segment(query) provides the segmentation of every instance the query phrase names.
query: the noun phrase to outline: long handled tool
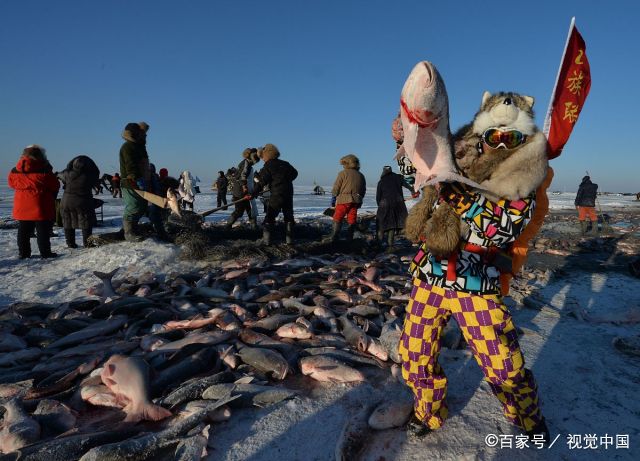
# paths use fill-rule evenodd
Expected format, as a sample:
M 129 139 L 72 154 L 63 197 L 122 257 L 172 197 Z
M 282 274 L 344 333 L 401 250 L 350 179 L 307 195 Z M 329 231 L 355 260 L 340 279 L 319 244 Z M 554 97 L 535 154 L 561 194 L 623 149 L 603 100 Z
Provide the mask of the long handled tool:
M 204 212 L 199 213 L 203 218 L 213 213 L 221 210 L 226 209 L 230 206 L 241 202 L 247 200 L 251 200 L 253 197 L 250 195 L 245 195 L 245 196 L 237 200 L 233 201 L 226 205 L 221 206 Z

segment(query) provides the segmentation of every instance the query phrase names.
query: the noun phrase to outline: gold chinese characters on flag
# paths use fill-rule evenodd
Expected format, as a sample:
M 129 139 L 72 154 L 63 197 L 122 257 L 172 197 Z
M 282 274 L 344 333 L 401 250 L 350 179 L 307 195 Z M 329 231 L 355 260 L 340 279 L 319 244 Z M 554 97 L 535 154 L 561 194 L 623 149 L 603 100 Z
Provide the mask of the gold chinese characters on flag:
M 559 156 L 570 135 L 574 125 L 578 118 L 590 89 L 591 81 L 589 62 L 587 58 L 585 42 L 573 22 L 557 81 L 552 102 L 548 116 L 548 148 L 549 160 Z

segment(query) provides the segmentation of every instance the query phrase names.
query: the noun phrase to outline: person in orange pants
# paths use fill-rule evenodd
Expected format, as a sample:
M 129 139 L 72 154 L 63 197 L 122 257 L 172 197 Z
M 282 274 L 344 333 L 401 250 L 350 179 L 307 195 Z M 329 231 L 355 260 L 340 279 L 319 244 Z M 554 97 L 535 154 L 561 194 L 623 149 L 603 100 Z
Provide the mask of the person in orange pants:
M 360 163 L 357 156 L 350 154 L 341 158 L 340 163 L 343 167 L 343 171 L 339 173 L 334 183 L 332 190 L 332 206 L 335 205 L 335 209 L 333 217 L 333 225 L 332 232 L 326 240 L 336 242 L 338 238 L 343 218 L 347 218 L 348 227 L 347 240 L 352 240 L 355 230 L 357 219 L 357 210 L 362 206 L 362 202 L 366 192 L 366 181 L 364 176 L 360 171 Z

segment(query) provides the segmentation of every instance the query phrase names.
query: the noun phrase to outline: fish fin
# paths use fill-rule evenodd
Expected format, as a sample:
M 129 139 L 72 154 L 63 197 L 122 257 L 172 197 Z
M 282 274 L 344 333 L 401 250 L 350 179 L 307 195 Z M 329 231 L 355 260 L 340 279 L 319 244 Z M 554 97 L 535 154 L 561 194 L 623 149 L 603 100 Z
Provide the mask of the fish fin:
M 168 410 L 160 406 L 150 403 L 145 403 L 134 406 L 132 402 L 123 409 L 127 415 L 123 422 L 138 422 L 143 420 L 152 421 L 158 421 L 166 418 L 172 416 L 172 413 Z

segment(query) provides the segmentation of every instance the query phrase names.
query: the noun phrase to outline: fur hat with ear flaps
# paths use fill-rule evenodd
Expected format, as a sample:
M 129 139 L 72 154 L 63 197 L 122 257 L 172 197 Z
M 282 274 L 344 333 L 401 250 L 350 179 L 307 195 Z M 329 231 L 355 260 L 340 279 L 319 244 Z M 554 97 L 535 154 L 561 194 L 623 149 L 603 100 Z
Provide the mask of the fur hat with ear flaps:
M 354 169 L 359 170 L 360 168 L 360 163 L 358 157 L 353 154 L 348 154 L 340 159 L 340 163 L 343 167 L 345 169 Z
M 24 148 L 22 156 L 30 158 L 36 160 L 47 160 L 46 154 L 46 150 L 42 147 L 34 144 L 35 145 L 30 145 Z
M 248 159 L 251 157 L 252 152 L 257 152 L 257 149 L 253 148 L 247 148 L 243 150 L 242 155 L 243 158 Z
M 275 145 L 269 143 L 265 145 L 262 149 L 262 158 L 264 162 L 269 161 L 267 160 L 275 159 L 280 157 L 280 153 L 278 149 Z

